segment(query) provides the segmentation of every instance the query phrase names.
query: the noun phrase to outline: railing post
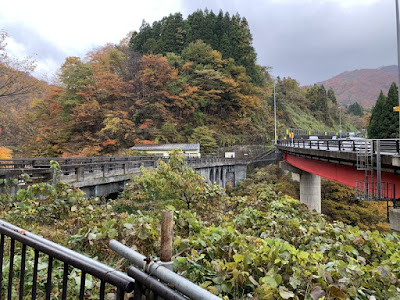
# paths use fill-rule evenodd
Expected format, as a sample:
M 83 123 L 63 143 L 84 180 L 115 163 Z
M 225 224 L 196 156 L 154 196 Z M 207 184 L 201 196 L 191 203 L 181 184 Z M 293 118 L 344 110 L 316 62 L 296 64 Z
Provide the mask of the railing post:
M 173 210 L 165 210 L 162 212 L 161 231 L 161 256 L 160 254 L 161 265 L 173 271 L 173 265 L 171 260 L 172 258 L 173 229 L 174 224 L 173 217 Z
M 123 163 L 123 166 L 124 174 L 127 174 L 128 172 L 129 165 L 128 167 L 128 164 L 130 163 Z
M 109 170 L 109 165 L 108 164 L 104 164 L 103 167 L 103 177 L 108 177 L 106 175 L 108 174 Z
M 84 181 L 84 167 L 77 167 L 75 170 L 78 183 L 80 181 Z

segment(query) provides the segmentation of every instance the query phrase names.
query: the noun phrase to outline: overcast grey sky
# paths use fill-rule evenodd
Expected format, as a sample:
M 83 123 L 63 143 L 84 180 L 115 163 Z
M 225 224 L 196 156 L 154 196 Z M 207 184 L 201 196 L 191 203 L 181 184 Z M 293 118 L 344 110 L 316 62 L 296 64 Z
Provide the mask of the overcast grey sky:
M 272 67 L 273 76 L 291 77 L 299 81 L 302 85 L 311 84 L 328 79 L 345 71 L 397 64 L 396 25 L 395 0 L 203 0 L 198 1 L 180 0 L 148 0 L 144 1 L 122 0 L 105 1 L 101 0 L 58 0 L 15 0 L 3 3 L 0 7 L 0 28 L 9 33 L 8 52 L 19 57 L 30 55 L 34 57 L 38 65 L 36 74 L 51 77 L 64 61 L 67 56 L 83 56 L 90 50 L 108 43 L 117 43 L 131 31 L 138 30 L 143 19 L 150 23 L 172 13 L 181 12 L 185 17 L 197 9 L 208 9 L 218 13 L 220 9 L 232 14 L 237 13 L 248 20 L 253 37 L 253 44 L 257 52 L 259 64 Z

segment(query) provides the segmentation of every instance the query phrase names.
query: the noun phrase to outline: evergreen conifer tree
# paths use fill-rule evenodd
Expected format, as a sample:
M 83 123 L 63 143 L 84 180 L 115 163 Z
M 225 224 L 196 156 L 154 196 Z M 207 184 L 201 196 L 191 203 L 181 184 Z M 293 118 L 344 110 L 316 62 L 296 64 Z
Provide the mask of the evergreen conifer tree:
M 397 85 L 393 82 L 388 93 L 387 97 L 384 96 L 382 90 L 373 109 L 368 129 L 368 137 L 371 138 L 376 139 L 395 138 L 399 136 L 398 130 L 399 126 L 399 116 L 398 112 L 393 112 L 393 107 L 398 106 L 398 98 Z
M 398 90 L 397 85 L 393 82 L 388 92 L 387 101 L 387 105 L 388 121 L 389 119 L 388 126 L 388 137 L 390 138 L 394 138 L 399 137 L 399 113 L 394 111 L 393 108 L 397 106 L 398 106 Z
M 384 118 L 384 112 L 387 100 L 382 91 L 381 91 L 376 103 L 372 110 L 372 114 L 370 120 L 368 128 L 368 137 L 371 138 L 375 138 L 377 139 L 385 137 L 386 133 L 384 132 L 386 131 L 384 127 L 383 128 L 382 118 Z
M 139 31 L 134 33 L 130 41 L 130 45 L 131 49 L 142 54 L 165 54 L 171 52 L 181 56 L 181 51 L 191 43 L 201 40 L 222 54 L 223 59 L 233 58 L 236 65 L 245 67 L 247 75 L 251 77 L 253 83 L 262 87 L 265 83 L 265 77 L 262 68 L 256 64 L 257 55 L 252 44 L 252 37 L 247 20 L 243 18 L 237 13 L 231 17 L 228 12 L 224 14 L 221 10 L 217 16 L 213 11 L 205 10 L 206 11 L 199 10 L 188 16 L 186 20 L 183 20 L 182 15 L 178 13 L 165 17 L 160 21 L 154 22 L 152 26 L 144 21 Z
M 331 103 L 337 103 L 337 100 L 334 92 L 331 86 L 328 90 L 327 94 L 328 98 L 333 102 Z
M 356 116 L 363 116 L 363 109 L 361 105 L 357 102 L 354 103 L 348 106 L 348 112 Z

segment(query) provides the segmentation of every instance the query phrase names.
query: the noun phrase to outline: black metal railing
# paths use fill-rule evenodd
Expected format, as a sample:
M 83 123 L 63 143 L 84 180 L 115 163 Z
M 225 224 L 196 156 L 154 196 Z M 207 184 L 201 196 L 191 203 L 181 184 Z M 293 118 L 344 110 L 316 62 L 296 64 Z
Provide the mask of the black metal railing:
M 51 299 L 57 295 L 63 299 L 84 299 L 88 293 L 92 294 L 90 299 L 105 299 L 106 292 L 115 294 L 116 299 L 124 299 L 126 293 L 130 293 L 134 288 L 134 280 L 126 274 L 78 253 L 49 241 L 6 222 L 0 220 L 0 299 L 7 299 L 45 299 Z M 86 288 L 87 274 L 95 278 L 95 284 L 91 283 L 91 288 Z M 80 279 L 70 277 L 72 272 L 80 275 Z
M 357 151 L 364 151 L 368 146 L 367 150 L 374 152 L 376 148 L 376 140 L 356 139 L 338 139 L 326 140 L 328 139 L 320 140 L 298 139 L 294 140 L 290 139 L 276 141 L 278 145 L 281 146 L 310 149 L 324 150 L 345 152 L 346 151 L 356 152 Z M 387 153 L 391 154 L 400 153 L 399 139 L 384 139 L 380 141 L 380 153 Z
M 395 194 L 396 196 L 395 184 L 388 182 L 382 182 L 379 186 L 377 182 L 365 181 L 356 181 L 355 186 L 355 195 L 357 199 L 373 201 L 395 201 L 396 199 Z
M 132 300 L 153 299 L 178 300 L 190 299 L 166 284 L 146 273 L 132 266 L 128 270 L 128 274 L 124 273 L 83 255 L 24 230 L 0 219 L 0 299 L 33 299 L 103 299 L 109 299 L 110 295 L 114 294 L 116 300 L 124 300 L 127 296 Z M 86 282 L 91 281 L 88 287 Z
M 345 137 L 349 136 L 349 133 L 347 132 L 332 131 L 324 130 L 315 130 L 303 129 L 291 128 L 287 128 L 284 135 L 285 136 L 289 138 L 289 134 L 292 133 L 295 138 L 301 138 L 299 137 L 307 138 L 310 136 L 317 136 L 322 139 L 326 138 L 330 138 L 333 136 L 340 137 L 338 136 Z

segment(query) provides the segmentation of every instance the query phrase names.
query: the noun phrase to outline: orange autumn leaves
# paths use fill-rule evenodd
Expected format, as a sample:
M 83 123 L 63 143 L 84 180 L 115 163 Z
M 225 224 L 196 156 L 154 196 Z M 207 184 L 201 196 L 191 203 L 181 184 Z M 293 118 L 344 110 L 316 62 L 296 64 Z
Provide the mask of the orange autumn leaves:
M 230 134 L 243 133 L 249 130 L 250 115 L 260 107 L 260 89 L 253 85 L 244 67 L 236 66 L 232 59 L 223 59 L 220 53 L 199 40 L 189 45 L 180 57 L 176 54 L 140 56 L 128 48 L 108 45 L 96 51 L 89 53 L 85 60 L 75 57 L 68 58 L 61 68 L 59 76 L 61 84 L 50 87 L 43 98 L 34 102 L 32 115 L 38 128 L 34 148 L 34 155 L 56 156 L 68 154 L 73 155 L 102 155 L 128 148 L 138 141 L 188 142 L 196 127 L 207 125 L 223 135 L 227 128 Z
M 0 146 L 0 159 L 11 159 L 12 157 L 12 150 L 9 149 L 5 147 Z

